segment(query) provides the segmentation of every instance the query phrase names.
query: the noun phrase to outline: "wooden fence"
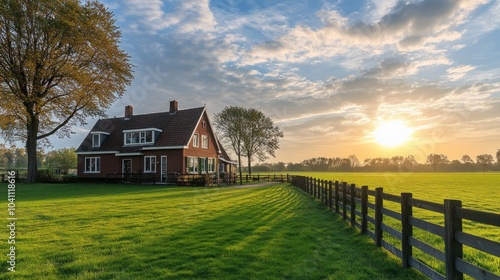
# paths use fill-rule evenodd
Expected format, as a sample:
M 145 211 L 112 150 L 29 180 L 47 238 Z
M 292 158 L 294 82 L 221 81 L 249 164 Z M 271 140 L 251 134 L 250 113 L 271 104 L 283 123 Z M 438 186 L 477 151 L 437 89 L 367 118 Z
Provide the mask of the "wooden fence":
M 493 256 L 500 257 L 500 243 L 495 241 L 461 231 L 464 219 L 475 223 L 488 225 L 500 230 L 500 214 L 462 208 L 461 201 L 444 199 L 444 204 L 425 201 L 413 198 L 411 193 L 403 193 L 399 196 L 384 193 L 382 187 L 370 191 L 366 185 L 358 189 L 354 184 L 341 183 L 300 176 L 292 176 L 289 181 L 295 186 L 310 194 L 336 212 L 341 214 L 344 220 L 350 221 L 351 225 L 360 229 L 362 233 L 369 235 L 374 241 L 377 246 L 384 248 L 401 259 L 403 268 L 413 267 L 432 279 L 463 279 L 464 273 L 476 279 L 494 279 L 499 280 L 500 276 L 463 259 L 463 249 L 464 245 Z M 413 234 L 413 228 L 418 228 L 444 239 L 444 252 L 416 238 Z M 444 215 L 444 227 L 424 220 L 413 217 L 413 208 L 418 208 Z M 414 257 L 413 248 L 417 248 L 425 254 L 434 258 L 445 264 L 445 275 L 426 265 L 423 260 Z M 384 216 L 390 217 L 397 220 L 401 226 L 401 231 L 389 226 L 384 223 Z M 400 204 L 400 212 L 394 211 L 384 207 L 384 200 Z M 384 232 L 401 242 L 401 248 L 390 243 L 385 238 Z M 368 228 L 368 223 L 372 224 L 373 231 Z M 370 217 L 370 212 L 375 214 Z
M 241 177 L 242 181 L 243 182 L 247 183 L 252 182 L 288 182 L 290 177 L 290 175 L 286 174 L 287 175 L 279 174 L 269 174 L 261 175 L 263 174 L 258 174 L 252 175 L 246 174 Z M 238 175 L 237 174 L 234 183 L 239 183 L 240 181 L 240 176 Z

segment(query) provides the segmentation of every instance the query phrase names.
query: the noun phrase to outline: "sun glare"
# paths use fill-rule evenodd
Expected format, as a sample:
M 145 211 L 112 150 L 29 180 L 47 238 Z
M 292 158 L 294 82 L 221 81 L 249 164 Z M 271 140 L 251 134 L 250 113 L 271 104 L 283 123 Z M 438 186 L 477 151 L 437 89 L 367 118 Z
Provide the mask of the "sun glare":
M 392 147 L 398 146 L 408 141 L 413 131 L 409 128 L 401 121 L 397 120 L 393 121 L 390 121 L 382 123 L 378 127 L 373 133 L 376 142 L 380 144 L 385 146 Z

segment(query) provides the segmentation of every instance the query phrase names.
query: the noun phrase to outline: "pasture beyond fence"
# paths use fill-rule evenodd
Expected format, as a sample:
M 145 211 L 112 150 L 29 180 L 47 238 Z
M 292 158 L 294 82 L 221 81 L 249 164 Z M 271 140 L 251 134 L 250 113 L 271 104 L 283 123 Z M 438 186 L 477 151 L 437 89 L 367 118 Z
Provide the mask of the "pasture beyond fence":
M 463 208 L 459 200 L 444 200 L 444 204 L 430 202 L 413 198 L 411 193 L 403 193 L 399 196 L 384 193 L 382 187 L 370 191 L 366 185 L 359 188 L 354 184 L 349 185 L 345 182 L 321 180 L 303 176 L 289 176 L 291 184 L 301 189 L 320 201 L 336 212 L 341 214 L 343 219 L 349 221 L 353 227 L 359 228 L 363 234 L 370 236 L 378 247 L 382 247 L 401 259 L 403 267 L 407 268 L 412 267 L 432 279 L 463 279 L 464 275 L 468 275 L 476 279 L 494 279 L 499 280 L 500 276 L 486 269 L 464 260 L 464 245 L 496 257 L 500 257 L 500 243 L 486 238 L 467 233 L 462 231 L 463 219 L 479 224 L 492 226 L 496 229 L 500 229 L 500 214 L 486 212 Z M 413 233 L 415 227 L 444 239 L 444 251 L 434 247 L 417 238 Z M 430 211 L 444 216 L 444 227 L 413 216 L 414 208 Z M 443 263 L 445 268 L 444 274 L 427 265 L 424 259 L 415 256 L 413 248 L 419 249 L 427 257 L 429 256 Z M 384 223 L 384 217 L 389 217 L 398 221 L 401 231 Z M 384 206 L 384 202 L 396 203 L 400 205 L 399 213 Z M 388 241 L 390 238 L 399 240 L 401 246 L 396 246 Z M 385 232 L 391 236 L 384 235 Z

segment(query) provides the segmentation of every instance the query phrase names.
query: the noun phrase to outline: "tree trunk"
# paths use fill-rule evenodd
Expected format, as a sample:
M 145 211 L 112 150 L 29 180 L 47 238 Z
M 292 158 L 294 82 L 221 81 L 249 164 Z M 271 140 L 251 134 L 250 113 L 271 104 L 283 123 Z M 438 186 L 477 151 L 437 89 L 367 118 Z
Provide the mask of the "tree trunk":
M 248 160 L 248 172 L 251 177 L 252 172 L 251 167 L 251 158 L 249 155 Z
M 241 156 L 242 155 L 238 154 L 238 158 L 239 170 L 240 181 L 240 185 L 243 185 L 242 176 L 242 169 L 241 160 Z
M 31 122 L 27 126 L 27 133 L 26 148 L 28 160 L 28 166 L 27 183 L 35 183 L 37 176 L 37 138 L 39 125 L 39 121 L 35 116 L 31 117 Z

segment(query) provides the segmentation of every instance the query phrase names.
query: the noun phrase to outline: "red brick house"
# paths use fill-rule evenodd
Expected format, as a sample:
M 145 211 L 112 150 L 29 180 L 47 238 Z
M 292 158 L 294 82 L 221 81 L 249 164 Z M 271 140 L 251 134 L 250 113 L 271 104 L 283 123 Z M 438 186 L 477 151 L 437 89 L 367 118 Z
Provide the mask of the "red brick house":
M 96 177 L 105 178 L 109 176 L 125 176 L 129 174 L 149 174 L 159 182 L 164 182 L 179 174 L 216 174 L 220 172 L 234 172 L 236 162 L 232 162 L 217 139 L 210 123 L 205 107 L 178 110 L 178 101 L 170 101 L 170 110 L 166 112 L 134 115 L 132 105 L 125 106 L 125 116 L 98 120 L 82 143 L 76 151 L 78 158 L 78 167 L 77 171 L 79 177 Z

